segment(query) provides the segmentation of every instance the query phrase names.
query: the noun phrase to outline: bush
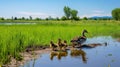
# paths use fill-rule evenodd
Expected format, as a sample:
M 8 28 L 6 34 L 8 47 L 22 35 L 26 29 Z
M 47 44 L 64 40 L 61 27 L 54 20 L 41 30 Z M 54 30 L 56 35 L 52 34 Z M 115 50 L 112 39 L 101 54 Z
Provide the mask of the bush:
M 120 8 L 115 8 L 117 9 L 112 10 L 112 15 L 113 19 L 118 20 L 120 20 Z

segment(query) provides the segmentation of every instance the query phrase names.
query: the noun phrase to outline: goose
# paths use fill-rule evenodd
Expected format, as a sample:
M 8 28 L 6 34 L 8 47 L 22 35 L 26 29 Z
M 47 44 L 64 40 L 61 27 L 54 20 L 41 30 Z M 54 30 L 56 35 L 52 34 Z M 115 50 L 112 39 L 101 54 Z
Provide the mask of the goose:
M 76 37 L 71 40 L 72 46 L 73 47 L 75 47 L 77 45 L 81 47 L 81 44 L 85 42 L 87 38 L 85 35 L 85 33 L 89 33 L 88 32 L 87 30 L 83 30 L 82 35 L 83 36 Z

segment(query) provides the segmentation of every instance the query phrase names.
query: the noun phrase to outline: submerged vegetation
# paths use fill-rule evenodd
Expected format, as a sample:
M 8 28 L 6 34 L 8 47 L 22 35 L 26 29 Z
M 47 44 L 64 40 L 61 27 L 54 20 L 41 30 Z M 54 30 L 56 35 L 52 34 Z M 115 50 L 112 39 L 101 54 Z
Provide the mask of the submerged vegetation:
M 22 60 L 22 58 L 19 53 L 19 52 L 23 52 L 27 46 L 36 45 L 44 46 L 45 45 L 49 45 L 50 41 L 52 40 L 56 42 L 57 42 L 58 38 L 61 38 L 63 40 L 67 40 L 68 43 L 70 43 L 70 41 L 74 36 L 78 36 L 82 34 L 81 33 L 83 29 L 87 29 L 89 33 L 88 32 L 87 37 L 100 36 L 107 36 L 120 37 L 120 22 L 118 21 L 106 20 L 108 21 L 94 21 L 90 20 L 88 21 L 45 21 L 43 22 L 41 21 L 33 25 L 32 24 L 28 25 L 0 25 L 0 65 L 3 64 L 5 64 L 10 61 L 11 57 L 15 58 L 17 60 Z

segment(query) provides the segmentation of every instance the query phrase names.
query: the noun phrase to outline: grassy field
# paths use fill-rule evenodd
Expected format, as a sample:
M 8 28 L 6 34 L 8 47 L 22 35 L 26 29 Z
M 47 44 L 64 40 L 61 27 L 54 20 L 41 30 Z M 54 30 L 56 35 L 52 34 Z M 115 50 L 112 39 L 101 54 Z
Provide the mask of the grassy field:
M 86 34 L 87 37 L 102 36 L 111 36 L 116 38 L 120 38 L 120 22 L 118 21 L 109 21 L 111 20 L 105 21 L 96 21 L 91 20 L 87 21 L 37 21 L 38 23 L 34 25 L 0 25 L 0 65 L 9 62 L 11 57 L 13 57 L 18 60 L 22 59 L 21 58 L 20 54 L 18 53 L 24 51 L 26 46 L 33 45 L 49 45 L 49 43 L 52 39 L 55 42 L 57 42 L 58 38 L 61 38 L 63 40 L 67 40 L 69 44 L 71 39 L 76 36 L 80 36 L 83 29 L 89 30 L 87 31 L 90 33 Z

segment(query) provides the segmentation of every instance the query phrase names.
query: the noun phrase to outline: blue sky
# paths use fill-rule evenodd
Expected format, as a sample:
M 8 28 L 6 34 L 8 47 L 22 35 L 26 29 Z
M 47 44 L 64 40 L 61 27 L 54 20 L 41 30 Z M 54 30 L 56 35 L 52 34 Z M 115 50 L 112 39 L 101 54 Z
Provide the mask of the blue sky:
M 55 17 L 60 17 L 64 15 L 63 8 L 65 6 L 69 6 L 70 8 L 78 10 L 79 14 L 78 12 L 78 16 L 82 18 L 82 17 L 87 16 L 85 17 L 98 16 L 111 16 L 111 11 L 115 8 L 120 8 L 120 0 L 0 0 L 0 17 L 11 18 L 11 16 L 22 17 L 22 16 L 27 17 L 31 16 L 35 18 L 36 17 L 38 17 L 45 18 L 50 16 Z

